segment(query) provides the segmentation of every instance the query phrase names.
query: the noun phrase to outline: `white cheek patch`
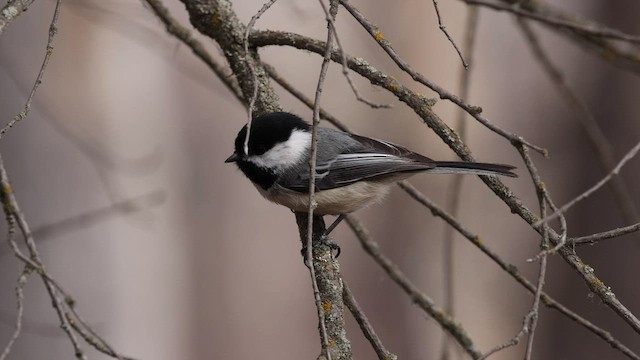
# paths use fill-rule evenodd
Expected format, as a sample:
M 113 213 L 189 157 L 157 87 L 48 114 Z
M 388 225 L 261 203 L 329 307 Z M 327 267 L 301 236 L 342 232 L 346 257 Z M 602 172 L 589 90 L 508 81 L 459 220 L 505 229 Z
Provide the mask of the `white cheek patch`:
M 261 167 L 280 170 L 297 164 L 302 157 L 306 155 L 311 143 L 311 133 L 300 130 L 294 130 L 287 141 L 276 145 L 268 151 L 261 155 L 253 155 L 248 157 L 249 161 Z

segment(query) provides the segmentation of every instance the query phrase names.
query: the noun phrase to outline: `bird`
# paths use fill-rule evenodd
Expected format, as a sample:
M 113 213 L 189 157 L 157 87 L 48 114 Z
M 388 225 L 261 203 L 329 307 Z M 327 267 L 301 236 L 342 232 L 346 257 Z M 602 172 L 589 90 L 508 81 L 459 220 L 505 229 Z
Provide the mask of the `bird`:
M 328 227 L 321 238 L 326 239 L 329 234 L 348 214 L 374 203 L 382 201 L 393 185 L 418 173 L 431 173 L 493 175 L 515 177 L 514 166 L 490 163 L 454 161 L 437 161 L 390 142 L 325 127 L 317 127 L 317 143 L 314 198 L 315 202 L 314 213 L 320 215 L 337 215 L 337 219 Z M 310 161 L 312 137 L 312 126 L 297 115 L 286 112 L 273 112 L 254 117 L 249 128 L 248 151 L 244 152 L 247 133 L 247 124 L 236 135 L 234 153 L 226 159 L 224 163 L 235 163 L 240 170 L 252 183 L 263 197 L 270 201 L 284 206 L 296 212 L 309 212 Z

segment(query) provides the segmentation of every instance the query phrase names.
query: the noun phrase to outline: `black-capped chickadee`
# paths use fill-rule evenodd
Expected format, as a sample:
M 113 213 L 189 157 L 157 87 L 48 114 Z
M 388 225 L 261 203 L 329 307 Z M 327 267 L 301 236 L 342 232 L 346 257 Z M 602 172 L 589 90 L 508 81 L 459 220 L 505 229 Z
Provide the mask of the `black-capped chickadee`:
M 449 161 L 436 161 L 389 142 L 357 135 L 329 128 L 318 127 L 317 132 L 318 139 L 315 184 L 315 200 L 317 204 L 313 212 L 319 215 L 341 215 L 327 231 L 326 236 L 345 215 L 382 199 L 393 184 L 419 172 L 516 176 L 511 170 L 516 168 L 510 165 Z M 246 125 L 240 130 L 235 141 L 235 151 L 225 162 L 235 162 L 239 168 L 265 198 L 298 212 L 309 212 L 309 161 L 311 149 L 311 126 L 296 115 L 284 112 L 274 112 L 254 118 L 251 125 L 247 154 L 244 150 L 247 129 Z

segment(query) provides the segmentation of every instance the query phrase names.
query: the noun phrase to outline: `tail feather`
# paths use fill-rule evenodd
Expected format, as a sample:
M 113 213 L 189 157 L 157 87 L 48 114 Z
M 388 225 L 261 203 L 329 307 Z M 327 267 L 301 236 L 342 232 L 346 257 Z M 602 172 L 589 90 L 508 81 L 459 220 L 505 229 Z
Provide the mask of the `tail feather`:
M 517 177 L 518 175 L 512 172 L 515 167 L 510 165 L 487 163 L 468 162 L 450 161 L 436 161 L 436 167 L 428 171 L 431 173 L 442 173 L 465 174 L 492 175 L 497 175 L 513 177 Z

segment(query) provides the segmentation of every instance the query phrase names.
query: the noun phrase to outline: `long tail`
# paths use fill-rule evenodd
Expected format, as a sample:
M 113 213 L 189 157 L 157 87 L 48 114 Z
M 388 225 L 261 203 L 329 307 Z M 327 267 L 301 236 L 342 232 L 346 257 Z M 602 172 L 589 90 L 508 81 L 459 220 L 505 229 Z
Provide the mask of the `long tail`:
M 512 177 L 517 177 L 518 175 L 512 172 L 515 167 L 510 165 L 487 163 L 468 162 L 448 161 L 436 161 L 436 167 L 427 171 L 430 173 L 438 173 L 461 174 L 495 175 L 507 176 Z

